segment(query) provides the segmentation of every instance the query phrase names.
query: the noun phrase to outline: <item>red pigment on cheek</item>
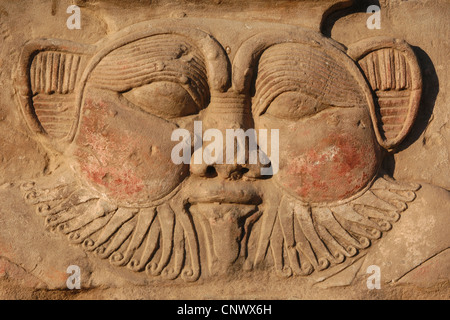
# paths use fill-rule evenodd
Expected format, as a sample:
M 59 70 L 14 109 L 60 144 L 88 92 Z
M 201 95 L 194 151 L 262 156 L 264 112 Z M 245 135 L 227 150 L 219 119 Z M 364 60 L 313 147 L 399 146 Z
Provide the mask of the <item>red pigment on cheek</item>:
M 370 178 L 376 161 L 376 154 L 371 145 L 365 146 L 360 145 L 349 136 L 334 135 L 322 141 L 317 148 L 312 149 L 301 155 L 291 153 L 287 165 L 287 174 L 282 179 L 282 183 L 288 188 L 295 191 L 302 199 L 315 202 L 340 200 L 352 195 L 365 186 Z
M 143 188 L 142 180 L 137 178 L 130 170 L 118 170 L 114 168 L 108 167 L 103 168 L 96 166 L 91 166 L 90 164 L 86 164 L 82 166 L 82 171 L 85 172 L 89 180 L 99 185 L 103 185 L 105 187 L 110 191 L 112 195 L 120 199 L 125 197 L 123 196 L 131 196 L 141 191 Z
M 93 103 L 91 99 L 87 99 L 85 105 L 85 110 L 89 110 L 89 115 L 84 115 L 82 120 L 83 124 L 80 130 L 78 145 L 83 146 L 83 149 L 78 149 L 75 155 L 79 158 L 80 166 L 82 172 L 90 182 L 105 187 L 109 194 L 119 199 L 124 199 L 137 194 L 144 188 L 143 181 L 134 173 L 134 168 L 128 165 L 128 158 L 139 141 L 135 141 L 124 132 L 120 131 L 109 130 L 107 121 L 108 117 L 107 112 L 107 105 L 102 101 Z

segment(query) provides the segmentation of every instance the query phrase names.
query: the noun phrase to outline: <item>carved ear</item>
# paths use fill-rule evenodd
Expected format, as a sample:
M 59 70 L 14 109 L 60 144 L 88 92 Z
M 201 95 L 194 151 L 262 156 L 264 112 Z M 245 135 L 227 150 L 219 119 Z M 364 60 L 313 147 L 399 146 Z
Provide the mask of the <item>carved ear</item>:
M 348 55 L 358 62 L 365 75 L 368 82 L 374 93 L 375 101 L 375 110 L 371 110 L 371 112 L 378 141 L 386 150 L 390 151 L 400 144 L 410 130 L 416 117 L 420 101 L 422 86 L 422 80 L 419 66 L 415 54 L 409 45 L 405 41 L 389 38 L 380 37 L 364 40 L 348 47 Z
M 43 138 L 43 142 L 56 147 L 57 143 L 68 139 L 74 127 L 78 113 L 76 102 L 77 85 L 87 59 L 87 55 L 93 52 L 93 47 L 79 44 L 68 41 L 49 39 L 43 39 L 30 41 L 24 46 L 17 71 L 15 83 L 18 94 L 21 111 L 30 130 L 37 135 Z

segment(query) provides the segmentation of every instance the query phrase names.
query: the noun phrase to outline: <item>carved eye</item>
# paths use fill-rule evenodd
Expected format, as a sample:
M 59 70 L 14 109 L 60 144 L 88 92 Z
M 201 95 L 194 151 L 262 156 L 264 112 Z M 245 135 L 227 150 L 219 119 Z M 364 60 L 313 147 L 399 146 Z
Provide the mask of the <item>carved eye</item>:
M 123 93 L 122 94 L 127 100 L 136 106 L 149 113 L 155 115 L 170 119 L 171 118 L 182 117 L 194 114 L 198 112 L 199 108 L 189 93 L 179 84 L 171 82 L 154 82 L 131 90 Z
M 289 120 L 298 120 L 306 116 L 313 115 L 327 108 L 328 107 L 312 97 L 302 93 L 298 92 L 286 92 L 281 94 L 274 99 L 264 113 L 277 118 Z

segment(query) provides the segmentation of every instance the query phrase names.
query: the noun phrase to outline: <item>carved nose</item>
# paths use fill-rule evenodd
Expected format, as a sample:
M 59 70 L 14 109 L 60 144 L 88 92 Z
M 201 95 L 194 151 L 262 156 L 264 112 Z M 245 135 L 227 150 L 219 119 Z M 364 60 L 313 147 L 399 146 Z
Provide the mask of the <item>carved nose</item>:
M 259 164 L 252 164 L 248 163 L 248 159 L 244 164 L 238 164 L 237 162 L 231 163 L 219 163 L 216 161 L 213 163 L 207 163 L 203 160 L 202 163 L 194 163 L 195 152 L 202 152 L 202 149 L 199 149 L 194 152 L 193 158 L 192 156 L 191 161 L 190 168 L 191 174 L 203 177 L 212 178 L 219 176 L 224 179 L 233 180 L 237 180 L 245 178 L 257 178 L 261 177 L 261 172 Z
M 213 161 L 204 161 L 204 151 L 208 144 L 194 151 L 191 159 L 190 170 L 192 174 L 204 177 L 214 177 L 218 176 L 224 179 L 236 180 L 244 178 L 257 178 L 261 176 L 259 159 L 256 146 L 256 157 L 252 157 L 257 161 L 250 161 L 250 144 L 246 137 L 241 145 L 241 156 L 237 151 L 237 139 L 234 135 L 230 140 L 231 133 L 239 131 L 243 133 L 254 127 L 253 121 L 250 110 L 250 102 L 247 96 L 232 92 L 225 93 L 217 93 L 211 97 L 211 102 L 203 116 L 203 133 L 205 134 L 210 129 L 222 138 L 222 143 L 217 144 L 214 153 L 214 157 Z M 218 142 L 214 139 L 214 143 Z M 227 153 L 227 146 L 229 149 Z

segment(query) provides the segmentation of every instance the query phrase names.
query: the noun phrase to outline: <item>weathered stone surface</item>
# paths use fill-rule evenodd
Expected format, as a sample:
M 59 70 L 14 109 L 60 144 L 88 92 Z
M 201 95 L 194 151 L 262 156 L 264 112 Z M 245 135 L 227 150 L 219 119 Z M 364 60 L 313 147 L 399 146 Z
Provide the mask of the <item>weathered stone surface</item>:
M 81 15 L 81 29 L 68 29 L 66 8 L 73 2 L 52 0 L 29 3 L 0 1 L 0 298 L 201 299 L 291 299 L 316 298 L 377 299 L 449 299 L 449 210 L 450 206 L 448 80 L 449 28 L 446 23 L 450 6 L 447 1 L 381 1 L 381 30 L 366 27 L 368 1 L 205 1 L 77 1 Z M 238 129 L 258 135 L 258 146 L 253 149 L 250 135 L 242 160 L 234 145 L 229 148 L 228 133 Z M 68 290 L 68 266 L 77 266 L 81 273 L 81 289 Z M 379 268 L 381 288 L 369 289 L 372 267 Z M 174 161 L 182 147 L 188 161 Z

